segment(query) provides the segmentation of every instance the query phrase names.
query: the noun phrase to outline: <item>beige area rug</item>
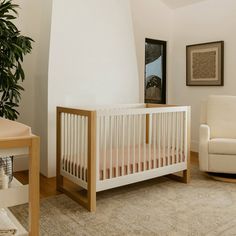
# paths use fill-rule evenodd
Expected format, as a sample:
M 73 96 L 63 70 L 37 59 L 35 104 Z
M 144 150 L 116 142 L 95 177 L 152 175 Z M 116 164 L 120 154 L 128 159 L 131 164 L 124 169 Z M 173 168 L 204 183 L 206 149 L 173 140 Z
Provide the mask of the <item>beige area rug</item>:
M 200 235 L 209 236 L 227 236 L 236 235 L 236 185 L 232 183 L 224 183 L 213 180 L 198 171 L 196 167 L 193 167 L 191 183 L 187 185 L 164 178 L 160 178 L 108 191 L 98 194 L 96 213 L 90 213 L 69 198 L 64 195 L 60 195 L 42 200 L 41 207 L 41 235 L 46 236 L 68 236 L 79 235 L 98 236 L 106 235 L 110 236 L 115 235 L 141 235 L 180 236 L 191 235 L 196 236 Z M 27 205 L 14 207 L 13 211 L 23 224 L 25 225 L 27 221 Z

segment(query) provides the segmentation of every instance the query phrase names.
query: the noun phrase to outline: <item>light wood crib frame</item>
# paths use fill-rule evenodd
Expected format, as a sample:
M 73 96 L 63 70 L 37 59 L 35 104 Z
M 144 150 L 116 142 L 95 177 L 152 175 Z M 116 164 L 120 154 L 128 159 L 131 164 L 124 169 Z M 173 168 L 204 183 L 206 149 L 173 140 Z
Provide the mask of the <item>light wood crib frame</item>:
M 61 107 L 57 107 L 57 189 L 65 193 L 85 207 L 90 211 L 96 211 L 96 192 L 134 183 L 157 177 L 166 175 L 174 179 L 187 183 L 190 181 L 190 172 L 189 168 L 190 152 L 190 107 L 186 106 L 182 106 L 151 104 L 141 104 L 127 105 L 129 104 L 112 107 L 91 109 L 77 109 Z M 64 177 L 87 191 L 85 195 L 77 191 L 71 191 L 65 186 Z M 182 176 L 172 174 L 178 172 L 182 172 Z

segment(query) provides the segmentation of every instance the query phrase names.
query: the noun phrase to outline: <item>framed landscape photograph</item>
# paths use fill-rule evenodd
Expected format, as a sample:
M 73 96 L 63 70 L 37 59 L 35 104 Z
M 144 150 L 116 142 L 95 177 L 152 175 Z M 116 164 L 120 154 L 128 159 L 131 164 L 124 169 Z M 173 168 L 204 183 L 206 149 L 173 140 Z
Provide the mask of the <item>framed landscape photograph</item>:
M 224 86 L 224 41 L 218 41 L 216 42 L 204 43 L 200 44 L 190 45 L 186 46 L 186 86 Z
M 144 88 L 145 96 L 145 103 L 154 103 L 165 104 L 166 102 L 166 43 L 167 42 L 158 40 L 150 39 L 146 38 L 145 43 L 145 81 Z

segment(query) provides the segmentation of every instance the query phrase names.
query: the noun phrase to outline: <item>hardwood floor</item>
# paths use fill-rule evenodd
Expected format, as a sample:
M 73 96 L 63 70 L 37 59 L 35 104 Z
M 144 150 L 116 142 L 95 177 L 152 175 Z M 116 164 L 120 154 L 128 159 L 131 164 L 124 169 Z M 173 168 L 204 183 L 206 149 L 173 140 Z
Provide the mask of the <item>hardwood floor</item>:
M 42 175 L 40 177 L 40 197 L 43 198 L 44 198 L 48 197 L 53 196 L 61 193 L 56 190 L 56 178 L 48 178 Z M 28 171 L 23 171 L 19 172 L 15 172 L 13 176 L 23 184 L 28 184 Z
M 56 190 L 56 178 L 48 178 L 42 175 L 40 177 L 40 197 L 43 198 L 44 198 L 60 194 L 62 194 Z M 28 171 L 24 171 L 20 172 L 15 172 L 14 174 L 15 178 L 19 180 L 22 184 L 28 184 Z M 191 163 L 197 165 L 198 165 L 198 153 L 191 152 Z M 74 187 L 73 185 L 72 187 Z

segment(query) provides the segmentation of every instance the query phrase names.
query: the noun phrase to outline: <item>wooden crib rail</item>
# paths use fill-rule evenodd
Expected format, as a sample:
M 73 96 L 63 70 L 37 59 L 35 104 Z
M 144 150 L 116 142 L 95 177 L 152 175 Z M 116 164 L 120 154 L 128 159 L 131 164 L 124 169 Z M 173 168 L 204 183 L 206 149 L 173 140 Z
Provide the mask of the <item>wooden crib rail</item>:
M 69 108 L 61 107 L 57 107 L 57 190 L 64 192 L 76 201 L 80 203 L 90 211 L 96 211 L 96 162 L 95 158 L 96 156 L 95 152 L 96 148 L 96 112 L 94 111 Z M 61 174 L 61 137 L 62 139 L 61 131 L 62 133 L 61 126 L 61 122 L 62 122 L 61 118 L 62 113 L 67 114 L 77 115 L 83 117 L 87 117 L 88 121 L 87 132 L 87 162 L 88 167 L 87 170 L 87 193 L 86 198 L 78 192 L 78 193 L 73 192 L 68 189 L 63 182 L 63 177 Z
M 146 108 L 150 108 L 165 107 L 178 107 L 179 105 L 165 104 L 158 104 L 150 103 L 146 103 Z

